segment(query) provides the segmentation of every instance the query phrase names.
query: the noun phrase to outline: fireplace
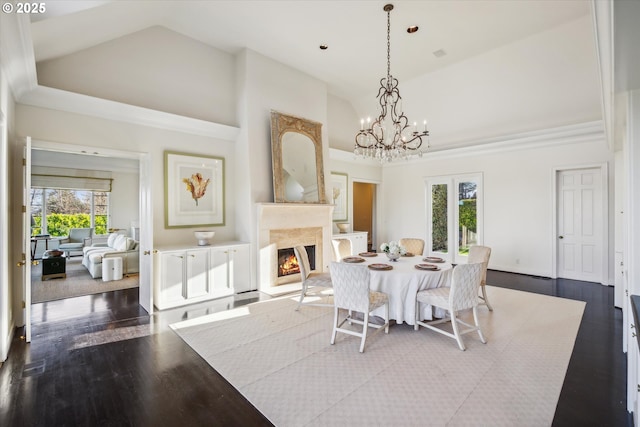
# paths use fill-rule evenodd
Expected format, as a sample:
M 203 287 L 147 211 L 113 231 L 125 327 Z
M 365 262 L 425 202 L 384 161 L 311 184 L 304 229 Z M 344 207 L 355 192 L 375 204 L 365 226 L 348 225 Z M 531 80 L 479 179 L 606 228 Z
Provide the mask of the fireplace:
M 278 273 L 278 277 L 282 277 L 300 273 L 299 263 L 295 255 L 293 248 L 285 248 L 283 249 L 278 249 L 278 263 L 277 267 Z M 305 247 L 308 257 L 311 271 L 315 271 L 315 245 L 309 245 Z
M 274 289 L 282 285 L 300 286 L 301 280 L 298 266 L 290 266 L 294 269 L 288 274 L 282 276 L 279 266 L 287 261 L 281 257 L 293 257 L 293 247 L 300 246 L 313 247 L 312 253 L 307 249 L 311 270 L 322 272 L 328 270 L 331 254 L 331 246 L 325 242 L 330 242 L 332 233 L 332 216 L 333 206 L 317 204 L 259 203 L 257 217 L 258 223 L 258 270 L 259 290 L 267 292 L 279 292 Z M 283 255 L 282 250 L 288 249 L 288 255 Z

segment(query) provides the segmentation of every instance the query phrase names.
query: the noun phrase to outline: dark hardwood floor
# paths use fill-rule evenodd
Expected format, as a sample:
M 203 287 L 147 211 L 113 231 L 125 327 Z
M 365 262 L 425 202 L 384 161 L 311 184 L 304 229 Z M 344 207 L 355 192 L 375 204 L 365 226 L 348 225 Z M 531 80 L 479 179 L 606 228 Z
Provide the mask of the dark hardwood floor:
M 27 344 L 16 334 L 8 359 L 0 369 L 0 426 L 258 426 L 271 424 L 262 415 L 167 326 L 174 322 L 232 308 L 268 297 L 255 292 L 149 315 L 139 306 L 137 288 L 32 305 L 32 342 Z M 622 312 L 613 307 L 613 289 L 596 284 L 559 279 L 555 280 L 491 271 L 487 281 L 491 285 L 586 301 L 587 304 L 554 418 L 553 426 L 633 426 L 632 417 L 626 410 L 626 358 L 622 351 Z

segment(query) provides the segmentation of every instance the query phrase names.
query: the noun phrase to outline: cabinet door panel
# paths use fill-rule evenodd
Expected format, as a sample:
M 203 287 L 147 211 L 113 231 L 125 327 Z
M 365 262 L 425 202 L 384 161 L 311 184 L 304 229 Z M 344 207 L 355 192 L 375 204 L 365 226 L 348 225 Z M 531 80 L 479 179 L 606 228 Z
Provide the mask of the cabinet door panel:
M 212 248 L 211 253 L 212 294 L 216 296 L 227 295 L 233 292 L 229 282 L 229 247 L 221 247 L 219 248 Z
M 237 293 L 251 290 L 251 279 L 250 258 L 250 245 L 244 245 L 242 246 L 231 247 L 229 261 L 230 281 L 229 279 L 231 289 Z
M 367 251 L 367 233 L 363 233 L 365 234 L 360 234 L 356 235 L 352 241 L 352 250 L 354 254 L 362 253 Z
M 187 257 L 187 299 L 203 296 L 209 293 L 209 250 L 199 250 L 197 251 L 188 251 L 186 255 Z
M 184 285 L 184 253 L 174 253 L 170 252 L 161 254 L 161 287 L 162 299 L 164 303 L 169 303 L 184 300 L 185 296 Z

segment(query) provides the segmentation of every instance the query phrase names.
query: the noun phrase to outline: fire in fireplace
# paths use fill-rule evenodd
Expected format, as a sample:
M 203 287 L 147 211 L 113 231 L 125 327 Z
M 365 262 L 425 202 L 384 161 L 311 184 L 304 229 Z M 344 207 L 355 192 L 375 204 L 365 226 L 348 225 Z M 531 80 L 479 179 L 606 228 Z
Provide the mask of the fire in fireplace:
M 282 277 L 294 274 L 300 273 L 299 264 L 294 252 L 293 248 L 286 248 L 284 249 L 278 249 L 278 277 Z M 311 271 L 315 270 L 315 245 L 305 246 L 309 260 Z

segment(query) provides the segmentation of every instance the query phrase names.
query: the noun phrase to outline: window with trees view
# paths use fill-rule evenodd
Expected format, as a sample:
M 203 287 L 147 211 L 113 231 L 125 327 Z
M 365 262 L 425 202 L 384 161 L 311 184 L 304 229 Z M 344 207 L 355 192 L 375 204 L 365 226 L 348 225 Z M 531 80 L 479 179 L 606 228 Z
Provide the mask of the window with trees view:
M 109 193 L 105 192 L 78 190 L 32 188 L 30 192 L 30 200 L 32 220 L 32 234 L 48 234 L 54 237 L 67 236 L 70 228 L 84 228 L 93 227 L 95 235 L 103 235 L 108 233 Z

